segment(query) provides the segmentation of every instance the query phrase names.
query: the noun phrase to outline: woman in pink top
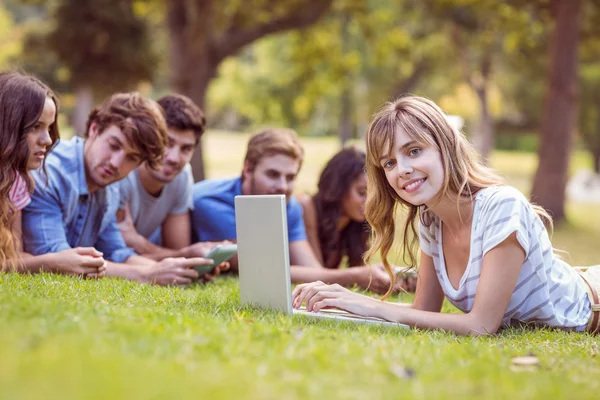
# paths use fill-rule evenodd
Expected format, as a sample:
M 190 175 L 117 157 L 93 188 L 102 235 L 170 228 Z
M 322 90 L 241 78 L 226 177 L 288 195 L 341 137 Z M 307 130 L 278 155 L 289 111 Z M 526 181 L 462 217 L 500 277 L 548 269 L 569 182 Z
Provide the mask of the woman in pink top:
M 59 139 L 57 120 L 58 101 L 52 91 L 35 77 L 14 72 L 0 73 L 0 270 L 24 272 L 37 272 L 41 271 L 97 277 L 104 277 L 105 263 L 101 253 L 92 248 L 78 248 L 51 254 L 32 256 L 23 250 L 21 238 L 21 210 L 29 204 L 33 183 L 27 171 L 43 167 L 45 156 Z

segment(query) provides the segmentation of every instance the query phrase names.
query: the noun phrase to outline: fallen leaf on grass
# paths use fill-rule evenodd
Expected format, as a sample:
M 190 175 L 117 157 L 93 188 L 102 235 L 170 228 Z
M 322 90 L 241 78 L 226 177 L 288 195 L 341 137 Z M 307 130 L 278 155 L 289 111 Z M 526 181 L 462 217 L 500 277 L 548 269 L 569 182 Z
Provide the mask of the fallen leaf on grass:
M 415 377 L 416 373 L 412 368 L 408 368 L 400 365 L 392 365 L 391 367 L 390 365 L 390 370 L 397 378 L 402 379 L 412 379 Z
M 511 360 L 511 370 L 516 372 L 525 371 L 537 371 L 541 366 L 539 358 L 534 355 L 528 355 L 526 356 L 516 357 Z

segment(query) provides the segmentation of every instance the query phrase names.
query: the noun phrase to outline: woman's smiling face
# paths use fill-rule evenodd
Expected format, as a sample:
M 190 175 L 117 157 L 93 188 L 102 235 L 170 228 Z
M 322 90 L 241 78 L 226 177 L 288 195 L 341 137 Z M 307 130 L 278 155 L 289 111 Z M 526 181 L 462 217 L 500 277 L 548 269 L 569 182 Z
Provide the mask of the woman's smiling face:
M 418 142 L 400 129 L 396 129 L 394 136 L 394 142 L 390 153 L 388 153 L 389 144 L 385 145 L 386 149 L 383 153 L 379 163 L 384 170 L 387 181 L 402 200 L 415 206 L 431 203 L 439 195 L 444 183 L 444 169 L 440 151 L 426 143 Z

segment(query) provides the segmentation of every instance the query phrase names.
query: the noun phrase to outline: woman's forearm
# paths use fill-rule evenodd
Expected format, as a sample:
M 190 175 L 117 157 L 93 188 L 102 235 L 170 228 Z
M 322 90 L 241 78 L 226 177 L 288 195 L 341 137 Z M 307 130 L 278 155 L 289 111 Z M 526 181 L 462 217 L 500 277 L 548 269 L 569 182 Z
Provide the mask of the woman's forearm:
M 495 333 L 500 326 L 489 326 L 473 314 L 469 313 L 465 314 L 452 314 L 420 310 L 408 307 L 404 304 L 398 304 L 386 302 L 382 302 L 381 306 L 376 308 L 375 316 L 379 318 L 404 324 L 420 329 L 431 329 L 449 331 L 465 335 L 469 334 L 478 336 Z
M 35 256 L 28 253 L 23 252 L 21 255 L 21 259 L 13 263 L 13 265 L 3 268 L 10 271 L 11 269 L 15 272 L 24 273 L 38 273 L 41 271 L 52 272 L 55 268 L 56 259 L 53 253 Z

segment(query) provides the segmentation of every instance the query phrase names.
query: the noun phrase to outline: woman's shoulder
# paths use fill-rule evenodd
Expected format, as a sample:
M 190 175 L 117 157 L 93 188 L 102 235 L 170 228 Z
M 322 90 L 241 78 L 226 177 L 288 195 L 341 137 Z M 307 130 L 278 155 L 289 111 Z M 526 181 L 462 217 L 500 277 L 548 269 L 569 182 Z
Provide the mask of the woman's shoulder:
M 9 192 L 9 199 L 17 210 L 22 210 L 31 201 L 27 183 L 25 179 L 21 174 L 17 172 L 16 175 L 15 180 Z
M 302 193 L 294 196 L 302 208 L 303 213 L 305 221 L 307 220 L 311 222 L 316 221 L 317 218 L 316 213 L 317 213 L 315 204 L 313 198 L 309 195 L 305 193 Z
M 300 205 L 304 208 L 310 207 L 314 208 L 314 202 L 312 198 L 309 194 L 305 193 L 301 193 L 299 194 L 295 194 L 294 196 Z
M 538 216 L 533 206 L 526 196 L 516 188 L 509 186 L 496 186 L 483 189 L 477 194 L 476 212 L 478 221 L 484 223 L 489 226 L 495 226 L 495 230 L 501 230 L 509 226 L 511 220 L 520 221 L 520 226 L 525 227 L 529 226 Z
M 513 203 L 519 203 L 528 204 L 529 202 L 526 196 L 519 190 L 511 186 L 492 186 L 479 190 L 476 195 L 476 201 L 477 201 L 489 207 L 497 207 L 505 204 L 509 205 Z

